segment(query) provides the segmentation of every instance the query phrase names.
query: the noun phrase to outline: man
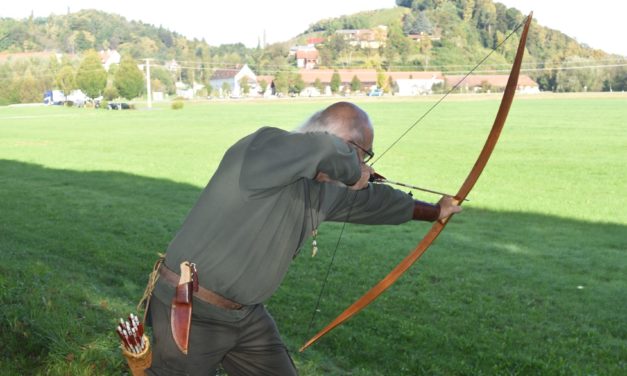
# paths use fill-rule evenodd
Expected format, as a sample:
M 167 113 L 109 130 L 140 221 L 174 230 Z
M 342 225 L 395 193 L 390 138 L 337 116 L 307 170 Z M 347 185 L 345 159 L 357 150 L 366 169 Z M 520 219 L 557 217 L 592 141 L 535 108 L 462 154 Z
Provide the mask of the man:
M 365 163 L 372 157 L 373 129 L 367 114 L 352 103 L 338 102 L 312 116 L 303 126 L 292 133 L 275 128 L 266 127 L 240 140 L 226 152 L 218 168 L 168 248 L 161 275 L 154 289 L 150 310 L 153 328 L 153 362 L 148 375 L 210 375 L 220 363 L 229 375 L 293 375 L 297 373 L 272 318 L 262 305 L 278 287 L 290 264 L 307 238 L 315 232 L 322 221 L 345 221 L 368 224 L 400 224 L 413 219 L 434 221 L 460 211 L 450 197 L 444 197 L 437 206 L 415 201 L 408 194 L 384 185 L 368 184 L 369 177 L 375 171 Z M 170 321 L 172 299 L 181 265 L 185 260 L 196 265 L 199 285 L 206 291 L 203 298 L 194 295 L 188 354 L 183 354 L 173 339 Z

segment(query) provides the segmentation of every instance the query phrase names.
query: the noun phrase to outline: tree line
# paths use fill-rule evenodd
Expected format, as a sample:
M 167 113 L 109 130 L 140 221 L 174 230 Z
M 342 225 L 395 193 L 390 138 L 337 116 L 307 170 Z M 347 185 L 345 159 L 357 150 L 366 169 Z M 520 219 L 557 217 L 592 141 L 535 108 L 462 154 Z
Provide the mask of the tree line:
M 94 50 L 88 50 L 80 61 L 74 61 L 65 57 L 60 62 L 54 54 L 48 60 L 40 59 L 20 60 L 10 65 L 6 64 L 0 65 L 0 87 L 4 88 L 0 93 L 0 104 L 41 102 L 45 91 L 52 89 L 59 89 L 66 97 L 75 90 L 80 90 L 88 97 L 93 99 L 102 97 L 105 101 L 120 98 L 133 99 L 145 93 L 145 80 L 143 72 L 139 69 L 137 61 L 128 55 L 122 57 L 119 65 L 112 65 L 108 72 L 103 66 L 99 54 Z

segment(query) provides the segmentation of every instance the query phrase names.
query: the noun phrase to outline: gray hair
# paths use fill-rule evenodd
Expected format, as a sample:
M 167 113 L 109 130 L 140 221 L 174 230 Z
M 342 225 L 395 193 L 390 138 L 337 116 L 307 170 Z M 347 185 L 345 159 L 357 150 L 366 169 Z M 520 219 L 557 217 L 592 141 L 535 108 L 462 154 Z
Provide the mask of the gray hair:
M 368 116 L 365 112 L 355 105 L 347 102 L 338 102 L 314 114 L 304 123 L 293 131 L 297 133 L 322 132 L 326 132 L 337 136 L 346 135 L 353 141 L 359 144 L 365 143 L 365 128 L 372 129 L 372 127 Z

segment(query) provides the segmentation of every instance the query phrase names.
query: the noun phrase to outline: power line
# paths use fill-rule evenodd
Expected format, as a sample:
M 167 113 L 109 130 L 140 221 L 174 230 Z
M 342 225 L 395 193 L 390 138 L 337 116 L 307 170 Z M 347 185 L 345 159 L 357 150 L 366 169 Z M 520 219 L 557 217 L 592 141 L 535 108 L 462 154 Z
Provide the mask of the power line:
M 561 71 L 570 70 L 599 69 L 609 69 L 614 68 L 627 67 L 627 62 L 622 64 L 611 64 L 595 65 L 573 66 L 542 67 L 530 68 L 521 68 L 521 72 Z M 22 79 L 20 72 L 13 72 L 5 75 L 0 74 L 0 80 Z M 264 73 L 272 74 L 287 73 L 298 73 L 298 71 L 283 69 L 274 70 L 270 69 L 263 69 Z M 476 74 L 492 74 L 496 73 L 509 72 L 508 68 L 487 70 L 475 71 Z M 40 79 L 44 78 L 55 79 L 57 75 L 53 73 L 38 74 L 31 72 L 34 79 Z M 468 73 L 467 71 L 457 70 L 452 70 L 450 71 L 440 71 L 445 75 L 455 75 Z M 166 69 L 168 68 L 164 66 L 151 64 L 151 68 L 159 67 Z M 196 70 L 213 70 L 210 68 L 199 68 Z M 97 71 L 96 70 L 84 71 L 87 72 Z M 192 70 L 196 68 L 188 68 Z M 256 74 L 259 75 L 266 75 L 264 74 Z

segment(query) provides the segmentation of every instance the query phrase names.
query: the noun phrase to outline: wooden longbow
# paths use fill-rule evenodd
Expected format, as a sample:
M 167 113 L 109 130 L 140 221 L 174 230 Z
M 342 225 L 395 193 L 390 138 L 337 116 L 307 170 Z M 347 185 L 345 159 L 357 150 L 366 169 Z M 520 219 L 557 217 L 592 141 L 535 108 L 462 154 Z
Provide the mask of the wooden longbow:
M 478 180 L 488 161 L 498 140 L 508 115 L 517 88 L 517 84 L 528 33 L 532 18 L 532 13 L 530 13 L 525 23 L 520 39 L 517 52 L 501 102 L 495 120 L 485 143 L 473 167 L 458 192 L 454 198 L 455 204 L 461 205 Z M 362 310 L 394 283 L 420 258 L 442 231 L 453 215 L 435 222 L 414 250 L 407 256 L 385 277 L 303 345 L 299 351 L 303 351 L 332 330 Z

